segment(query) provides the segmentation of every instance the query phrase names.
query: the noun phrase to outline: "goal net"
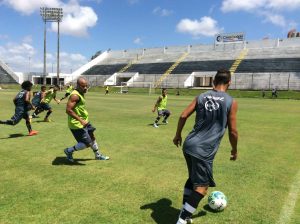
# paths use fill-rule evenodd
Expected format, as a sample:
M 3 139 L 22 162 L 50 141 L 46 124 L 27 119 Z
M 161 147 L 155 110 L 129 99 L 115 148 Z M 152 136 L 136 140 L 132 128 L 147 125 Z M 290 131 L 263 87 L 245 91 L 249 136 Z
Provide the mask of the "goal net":
M 130 83 L 130 88 L 145 89 L 147 90 L 147 92 L 149 95 L 152 94 L 153 89 L 154 87 L 154 83 L 152 82 L 134 82 Z
M 128 93 L 128 87 L 127 82 L 121 82 L 120 91 L 121 94 L 126 93 Z

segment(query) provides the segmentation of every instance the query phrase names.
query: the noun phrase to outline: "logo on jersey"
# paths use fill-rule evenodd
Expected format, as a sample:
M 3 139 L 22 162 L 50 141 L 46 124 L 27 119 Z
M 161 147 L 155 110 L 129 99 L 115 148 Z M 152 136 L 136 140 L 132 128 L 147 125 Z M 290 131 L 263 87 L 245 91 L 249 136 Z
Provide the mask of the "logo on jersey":
M 211 96 L 207 96 L 205 97 L 207 101 L 205 103 L 205 109 L 209 111 L 218 110 L 220 106 L 219 103 L 215 102 L 218 101 L 224 101 L 224 97 L 217 97 Z

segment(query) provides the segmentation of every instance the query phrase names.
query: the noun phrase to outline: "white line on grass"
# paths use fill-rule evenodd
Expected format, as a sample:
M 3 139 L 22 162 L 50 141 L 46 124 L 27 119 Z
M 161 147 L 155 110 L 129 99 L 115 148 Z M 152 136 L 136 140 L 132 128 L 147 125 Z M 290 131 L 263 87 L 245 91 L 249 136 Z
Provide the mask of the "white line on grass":
M 293 213 L 299 193 L 300 189 L 300 169 L 297 174 L 293 183 L 292 183 L 290 191 L 288 197 L 287 197 L 284 205 L 282 208 L 280 216 L 278 221 L 277 224 L 288 224 Z

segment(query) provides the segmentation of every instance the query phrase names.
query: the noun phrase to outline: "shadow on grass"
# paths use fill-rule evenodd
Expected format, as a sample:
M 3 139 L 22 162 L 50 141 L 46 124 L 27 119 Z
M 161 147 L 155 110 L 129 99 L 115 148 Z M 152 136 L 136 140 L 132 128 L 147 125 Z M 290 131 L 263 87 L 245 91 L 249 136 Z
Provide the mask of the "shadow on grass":
M 49 121 L 40 120 L 37 120 L 32 122 L 33 123 L 50 123 L 55 122 L 53 120 Z
M 57 157 L 52 161 L 52 165 L 68 165 L 72 166 L 76 165 L 75 166 L 77 165 L 82 166 L 87 164 L 81 163 L 79 162 L 84 161 L 88 161 L 93 159 L 74 159 L 74 162 L 70 162 L 66 157 Z
M 155 223 L 160 224 L 175 223 L 177 222 L 180 211 L 180 210 L 175 208 L 170 205 L 172 205 L 172 201 L 170 199 L 164 198 L 152 203 L 146 204 L 140 207 L 141 210 L 150 209 L 152 210 L 151 216 Z M 206 205 L 202 208 L 205 209 L 198 212 L 198 213 L 192 216 L 192 218 L 196 218 L 199 217 L 204 216 L 209 212 L 216 212 L 207 205 Z
M 178 217 L 180 210 L 175 208 L 170 205 L 172 205 L 172 201 L 171 200 L 166 198 L 164 198 L 152 203 L 146 204 L 140 207 L 140 209 L 144 210 L 147 209 L 151 209 L 152 211 L 151 216 L 154 221 L 158 224 L 176 223 L 178 219 Z
M 6 139 L 15 138 L 24 137 L 28 137 L 28 135 L 26 135 L 19 133 L 15 133 L 17 134 L 11 134 L 7 137 L 1 138 L 0 139 Z
M 168 124 L 160 123 L 156 125 L 159 126 L 163 126 Z M 146 126 L 153 126 L 153 123 L 151 123 Z

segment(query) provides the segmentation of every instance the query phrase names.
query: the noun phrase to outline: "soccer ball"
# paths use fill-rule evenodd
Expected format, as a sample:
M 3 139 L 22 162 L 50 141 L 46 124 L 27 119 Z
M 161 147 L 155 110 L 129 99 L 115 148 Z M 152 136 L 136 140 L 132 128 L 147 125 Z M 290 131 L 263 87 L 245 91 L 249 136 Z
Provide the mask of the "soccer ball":
M 227 205 L 227 197 L 222 192 L 218 191 L 214 191 L 209 195 L 208 199 L 208 203 L 209 207 L 215 211 L 221 211 L 225 209 Z

